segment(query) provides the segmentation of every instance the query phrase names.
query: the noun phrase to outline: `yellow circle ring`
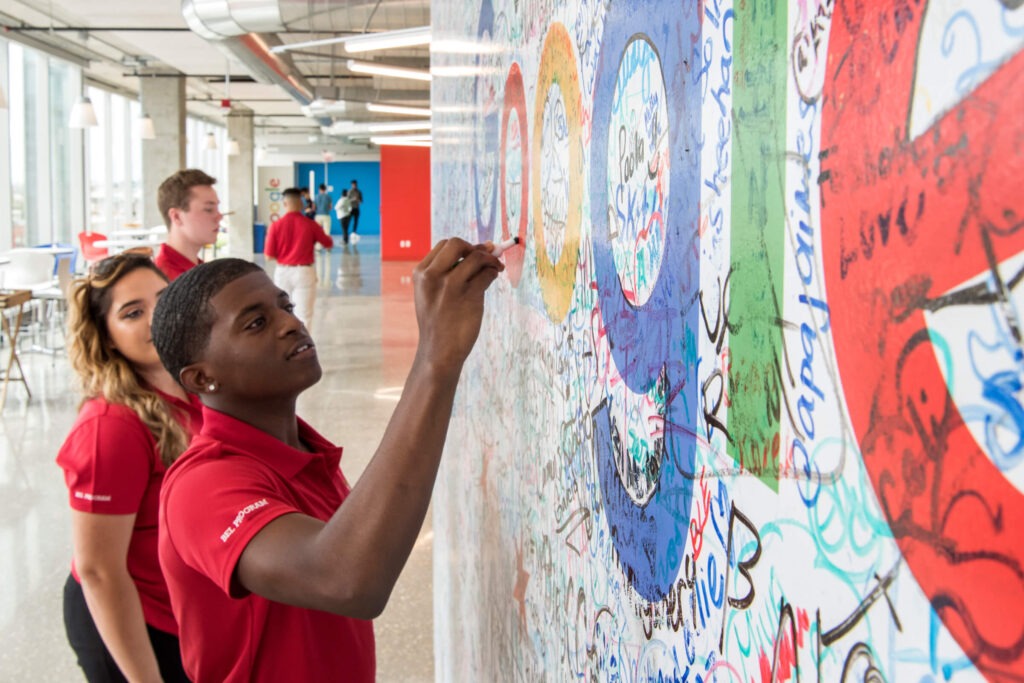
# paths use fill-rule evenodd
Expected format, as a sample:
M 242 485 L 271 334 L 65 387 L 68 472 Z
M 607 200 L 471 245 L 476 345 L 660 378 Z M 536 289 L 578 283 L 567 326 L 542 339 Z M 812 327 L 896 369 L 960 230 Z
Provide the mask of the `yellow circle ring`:
M 584 178 L 580 108 L 581 94 L 573 45 L 565 26 L 553 21 L 546 36 L 540 62 L 535 104 L 531 167 L 531 190 L 533 198 L 534 236 L 536 247 L 536 268 L 548 317 L 555 323 L 561 323 L 568 313 L 574 289 L 579 256 L 580 228 L 582 213 L 582 189 Z M 544 235 L 541 177 L 541 144 L 546 96 L 553 83 L 558 83 L 564 103 L 569 147 L 568 187 L 569 193 L 563 248 L 556 263 L 552 263 L 547 251 Z

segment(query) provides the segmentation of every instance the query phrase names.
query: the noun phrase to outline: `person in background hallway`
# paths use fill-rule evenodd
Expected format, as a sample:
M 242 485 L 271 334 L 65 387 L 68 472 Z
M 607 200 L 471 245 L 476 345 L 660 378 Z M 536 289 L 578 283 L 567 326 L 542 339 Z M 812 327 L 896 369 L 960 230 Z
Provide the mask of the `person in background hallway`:
M 327 186 L 322 183 L 319 186 L 319 191 L 315 203 L 316 212 L 314 220 L 321 226 L 326 234 L 330 234 L 331 228 L 331 214 L 333 207 L 333 201 L 332 197 L 327 191 Z
M 302 203 L 300 189 L 290 188 L 283 191 L 283 202 L 286 214 L 270 226 L 263 251 L 266 258 L 278 261 L 274 274 L 274 282 L 287 293 L 295 305 L 295 314 L 311 331 L 316 294 L 317 278 L 314 266 L 315 256 L 314 250 L 317 243 L 329 250 L 333 245 L 333 240 L 318 223 L 307 218 L 301 213 Z
M 352 235 L 351 239 L 353 244 L 358 243 L 359 239 L 357 235 L 357 231 L 361 205 L 363 201 L 363 196 L 357 185 L 357 182 L 354 178 L 351 182 L 351 186 L 348 192 L 348 196 L 351 201 L 352 207 L 351 215 L 352 219 L 351 227 L 352 231 Z
M 161 498 L 160 557 L 169 585 L 173 610 L 180 626 L 185 670 L 198 683 L 343 680 L 349 683 L 374 682 L 375 660 L 372 620 L 382 612 L 413 547 L 430 502 L 462 367 L 480 332 L 486 291 L 504 267 L 485 245 L 474 247 L 457 238 L 439 242 L 414 272 L 418 349 L 400 400 L 372 461 L 351 490 L 339 467 L 342 451 L 295 415 L 296 399 L 323 376 L 315 347 L 287 297 L 257 265 L 238 259 L 221 259 L 196 268 L 174 283 L 159 301 L 152 339 L 167 370 L 203 401 L 204 429 L 169 472 Z
M 68 355 L 86 396 L 76 421 L 57 457 L 69 492 L 73 545 L 72 573 L 64 586 L 64 620 L 69 641 L 88 681 L 188 681 L 182 667 L 177 628 L 157 553 L 158 497 L 166 469 L 184 450 L 201 425 L 201 406 L 196 397 L 190 397 L 162 366 L 151 339 L 150 322 L 158 298 L 169 282 L 148 256 L 119 254 L 99 262 L 89 277 L 74 284 L 69 300 L 70 313 Z
M 344 244 L 349 244 L 349 225 L 351 221 L 352 205 L 352 201 L 348 196 L 348 190 L 342 190 L 341 196 L 338 201 L 335 207 L 336 212 L 342 227 Z
M 302 206 L 302 213 L 308 218 L 315 219 L 316 211 L 315 205 L 310 197 L 310 192 L 308 188 L 301 188 Z
M 205 245 L 215 243 L 223 215 L 219 209 L 219 198 L 213 187 L 217 180 L 199 169 L 185 169 L 177 172 L 163 181 L 158 190 L 158 207 L 168 229 L 167 239 L 153 260 L 171 281 L 202 261 L 198 256 Z

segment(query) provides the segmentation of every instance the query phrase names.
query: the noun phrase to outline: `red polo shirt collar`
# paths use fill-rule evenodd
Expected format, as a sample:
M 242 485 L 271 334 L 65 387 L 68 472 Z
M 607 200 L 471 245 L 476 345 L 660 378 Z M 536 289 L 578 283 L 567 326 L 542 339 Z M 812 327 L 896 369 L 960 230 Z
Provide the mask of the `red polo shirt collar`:
M 307 452 L 293 448 L 267 433 L 241 420 L 207 406 L 203 406 L 203 427 L 200 435 L 228 445 L 234 450 L 241 451 L 258 459 L 272 468 L 283 477 L 292 478 L 315 458 L 323 457 L 331 468 L 339 467 L 343 449 L 332 444 L 300 418 L 296 417 L 299 437 L 313 452 Z
M 158 253 L 154 259 L 156 264 L 172 282 L 181 275 L 197 265 L 203 263 L 200 258 L 196 264 L 166 243 L 162 244 Z

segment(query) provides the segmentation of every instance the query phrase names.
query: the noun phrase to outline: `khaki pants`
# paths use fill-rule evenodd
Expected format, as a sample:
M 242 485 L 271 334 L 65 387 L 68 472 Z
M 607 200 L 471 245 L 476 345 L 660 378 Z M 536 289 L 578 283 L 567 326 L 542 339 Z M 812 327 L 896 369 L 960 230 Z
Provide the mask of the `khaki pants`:
M 312 334 L 312 326 L 317 284 L 317 278 L 314 266 L 291 266 L 278 264 L 275 269 L 273 281 L 279 288 L 287 292 L 294 307 L 294 313 L 304 324 L 307 330 Z
M 328 214 L 317 214 L 315 217 L 315 221 L 323 228 L 325 233 L 329 235 L 331 230 L 331 216 Z

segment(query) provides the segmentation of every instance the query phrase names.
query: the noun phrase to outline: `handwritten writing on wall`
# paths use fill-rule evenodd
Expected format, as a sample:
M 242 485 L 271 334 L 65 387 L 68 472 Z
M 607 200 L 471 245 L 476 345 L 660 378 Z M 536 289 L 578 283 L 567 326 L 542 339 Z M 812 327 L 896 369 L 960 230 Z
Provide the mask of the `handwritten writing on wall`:
M 435 232 L 479 241 L 519 235 L 524 244 L 505 253 L 509 268 L 490 293 L 482 336 L 465 369 L 435 503 L 437 668 L 440 680 L 786 681 L 1021 680 L 1024 674 L 1024 354 L 1021 312 L 1024 308 L 1024 200 L 1014 184 L 1024 169 L 1024 7 L 1008 0 L 900 0 L 890 3 L 838 3 L 833 0 L 649 2 L 486 0 L 469 12 L 463 2 L 440 0 L 434 7 L 435 63 L 463 67 L 433 84 Z

